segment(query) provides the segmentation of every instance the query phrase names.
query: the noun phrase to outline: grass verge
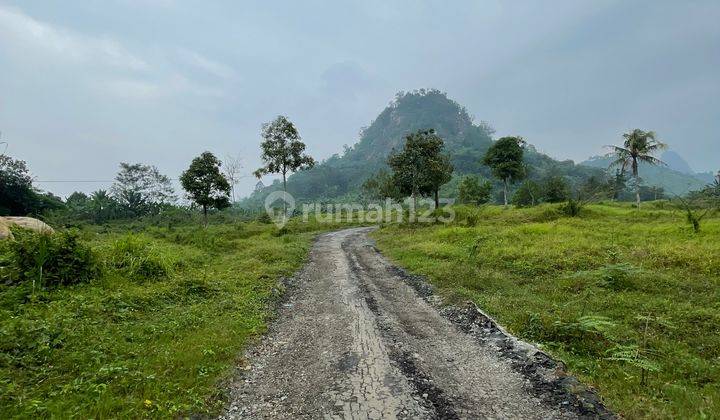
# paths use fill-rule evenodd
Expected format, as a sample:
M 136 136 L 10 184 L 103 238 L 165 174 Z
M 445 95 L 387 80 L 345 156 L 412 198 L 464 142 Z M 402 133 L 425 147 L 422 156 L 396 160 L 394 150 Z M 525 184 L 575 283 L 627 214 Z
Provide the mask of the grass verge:
M 314 234 L 320 230 L 332 229 L 334 225 L 303 224 L 294 221 L 280 233 L 273 225 L 254 223 L 225 223 L 204 228 L 194 226 L 152 227 L 134 222 L 132 226 L 84 227 L 80 237 L 96 252 L 103 267 L 102 274 L 89 283 L 31 291 L 28 282 L 12 284 L 8 281 L 0 282 L 0 418 L 51 417 L 70 418 L 169 417 L 216 414 L 224 404 L 222 382 L 229 377 L 247 340 L 264 332 L 274 300 L 280 293 L 278 278 L 291 275 L 303 264 Z M 0 251 L 0 264 L 3 276 L 9 276 L 7 246 Z
M 425 275 L 449 301 L 472 300 L 520 337 L 537 343 L 568 364 L 570 371 L 597 388 L 610 407 L 630 418 L 713 418 L 720 415 L 720 219 L 706 219 L 698 235 L 686 224 L 683 212 L 649 208 L 641 212 L 619 205 L 595 205 L 584 209 L 581 217 L 565 218 L 557 206 L 545 205 L 527 209 L 506 209 L 490 206 L 478 209 L 458 206 L 456 222 L 451 225 L 388 225 L 373 234 L 381 251 L 414 273 Z

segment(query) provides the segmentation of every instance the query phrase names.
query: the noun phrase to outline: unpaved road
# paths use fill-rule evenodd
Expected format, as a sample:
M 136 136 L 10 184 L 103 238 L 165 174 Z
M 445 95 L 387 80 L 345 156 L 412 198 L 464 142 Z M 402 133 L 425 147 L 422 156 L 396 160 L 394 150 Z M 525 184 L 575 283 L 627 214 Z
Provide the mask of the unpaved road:
M 231 400 L 224 418 L 334 418 L 357 419 L 402 418 L 507 418 L 538 419 L 612 416 L 600 407 L 585 407 L 560 387 L 563 379 L 552 375 L 556 365 L 547 359 L 527 360 L 527 349 L 514 350 L 512 340 L 500 335 L 497 329 L 478 328 L 457 313 L 439 310 L 432 300 L 408 283 L 406 276 L 378 253 L 367 237 L 368 228 L 356 228 L 321 235 L 314 244 L 308 265 L 292 280 L 287 298 L 266 337 L 246 354 L 247 364 L 231 386 Z

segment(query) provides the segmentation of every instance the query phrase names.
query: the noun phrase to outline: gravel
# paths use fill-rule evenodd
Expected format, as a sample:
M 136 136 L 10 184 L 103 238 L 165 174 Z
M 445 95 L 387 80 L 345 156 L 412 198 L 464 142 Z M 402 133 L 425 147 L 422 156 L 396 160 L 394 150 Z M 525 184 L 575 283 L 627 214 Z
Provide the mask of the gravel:
M 534 347 L 511 336 L 472 304 L 462 308 L 444 305 L 422 278 L 411 276 L 388 262 L 375 248 L 366 235 L 373 228 L 355 228 L 320 235 L 314 244 L 308 264 L 288 284 L 285 300 L 278 308 L 278 316 L 265 337 L 247 352 L 230 387 L 230 401 L 223 419 L 292 418 L 360 419 L 411 418 L 445 419 L 468 418 L 546 419 L 557 418 L 613 418 L 592 391 L 565 373 L 562 365 Z

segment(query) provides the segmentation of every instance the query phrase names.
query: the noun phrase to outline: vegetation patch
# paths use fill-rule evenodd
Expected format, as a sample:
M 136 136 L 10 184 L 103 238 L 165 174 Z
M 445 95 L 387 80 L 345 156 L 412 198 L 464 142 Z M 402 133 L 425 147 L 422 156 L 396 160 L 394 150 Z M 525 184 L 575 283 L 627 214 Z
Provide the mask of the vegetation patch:
M 627 204 L 586 205 L 578 217 L 564 216 L 561 204 L 548 204 L 527 208 L 504 208 L 497 206 L 455 207 L 457 217 L 452 225 L 385 226 L 374 234 L 380 250 L 414 273 L 426 275 L 449 301 L 472 300 L 521 338 L 535 342 L 567 363 L 571 372 L 597 388 L 610 407 L 630 418 L 710 418 L 720 411 L 720 371 L 717 350 L 720 346 L 720 272 L 718 268 L 720 220 L 716 215 L 707 215 L 698 233 L 685 220 L 685 213 L 671 206 L 661 209 L 657 203 L 648 203 L 640 211 Z
M 205 229 L 192 225 L 153 226 L 152 222 L 139 220 L 103 226 L 86 225 L 81 231 L 61 232 L 48 237 L 22 233 L 14 243 L 0 241 L 0 417 L 161 418 L 216 414 L 225 402 L 222 387 L 248 339 L 264 332 L 273 302 L 280 290 L 277 279 L 291 275 L 303 264 L 314 232 L 339 226 L 290 223 L 282 236 L 275 235 L 276 226 L 251 222 L 215 223 L 213 218 Z M 32 280 L 37 274 L 34 258 L 47 240 L 47 257 L 42 265 L 44 277 L 32 293 Z M 126 233 L 134 229 L 145 233 Z

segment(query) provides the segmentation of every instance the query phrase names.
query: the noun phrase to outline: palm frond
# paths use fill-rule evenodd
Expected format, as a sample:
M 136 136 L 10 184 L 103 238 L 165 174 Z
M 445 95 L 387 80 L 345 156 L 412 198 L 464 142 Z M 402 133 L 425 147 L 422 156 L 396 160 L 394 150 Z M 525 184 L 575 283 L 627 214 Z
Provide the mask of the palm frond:
M 639 155 L 637 158 L 638 160 L 652 165 L 667 166 L 667 164 L 661 160 L 652 156 L 648 155 Z

